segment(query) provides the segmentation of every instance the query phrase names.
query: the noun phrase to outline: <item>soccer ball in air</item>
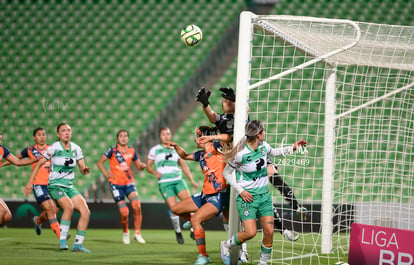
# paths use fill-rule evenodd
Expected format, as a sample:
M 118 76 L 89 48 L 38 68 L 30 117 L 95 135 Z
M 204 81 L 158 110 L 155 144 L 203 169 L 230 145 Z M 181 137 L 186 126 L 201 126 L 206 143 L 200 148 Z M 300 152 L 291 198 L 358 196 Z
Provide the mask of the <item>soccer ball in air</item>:
M 185 26 L 184 26 L 181 31 L 181 40 L 188 46 L 195 46 L 199 44 L 202 39 L 202 33 L 201 29 L 197 26 L 193 24 Z
M 348 263 L 344 262 L 339 262 L 335 263 L 335 265 L 350 265 Z

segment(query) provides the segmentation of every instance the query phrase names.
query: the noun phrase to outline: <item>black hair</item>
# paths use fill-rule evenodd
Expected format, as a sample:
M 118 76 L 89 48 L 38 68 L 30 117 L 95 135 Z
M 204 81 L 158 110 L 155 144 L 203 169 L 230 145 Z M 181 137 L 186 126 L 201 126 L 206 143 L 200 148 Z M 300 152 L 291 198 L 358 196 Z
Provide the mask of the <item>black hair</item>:
M 37 127 L 37 128 L 33 130 L 33 136 L 35 136 L 37 132 L 43 130 L 44 131 L 46 130 L 42 127 Z
M 69 125 L 67 123 L 64 122 L 60 123 L 57 127 L 56 132 L 58 133 L 61 126 L 65 125 Z
M 218 130 L 217 127 L 201 126 L 197 129 L 197 133 L 202 134 L 200 135 L 207 136 L 216 135 L 218 134 Z
M 122 129 L 118 131 L 116 135 L 116 138 L 118 138 L 120 133 L 122 132 L 126 132 L 128 137 L 129 137 L 129 134 L 127 130 L 123 129 Z

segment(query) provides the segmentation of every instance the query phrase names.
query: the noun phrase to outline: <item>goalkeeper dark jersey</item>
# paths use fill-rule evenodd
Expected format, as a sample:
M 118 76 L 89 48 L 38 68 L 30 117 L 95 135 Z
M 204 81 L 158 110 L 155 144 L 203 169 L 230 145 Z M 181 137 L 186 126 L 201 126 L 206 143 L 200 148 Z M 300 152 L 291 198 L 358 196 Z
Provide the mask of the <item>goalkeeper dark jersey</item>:
M 221 134 L 228 134 L 232 136 L 233 136 L 234 128 L 234 115 L 232 114 L 228 114 L 225 113 L 221 114 L 217 114 L 217 118 L 215 124 Z

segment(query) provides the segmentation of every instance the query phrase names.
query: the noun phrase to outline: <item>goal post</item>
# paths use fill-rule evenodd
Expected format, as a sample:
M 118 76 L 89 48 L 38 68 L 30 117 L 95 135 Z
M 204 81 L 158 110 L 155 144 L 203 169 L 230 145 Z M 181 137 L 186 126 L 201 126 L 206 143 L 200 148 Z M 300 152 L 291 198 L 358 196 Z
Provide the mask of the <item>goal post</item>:
M 237 73 L 234 142 L 238 142 L 244 134 L 244 127 L 248 118 L 262 120 L 266 128 L 266 140 L 274 147 L 281 147 L 301 139 L 307 140 L 309 144 L 306 151 L 291 156 L 273 159 L 285 181 L 292 189 L 299 202 L 308 208 L 308 221 L 300 220 L 276 189 L 271 188 L 274 201 L 285 220 L 286 226 L 301 233 L 297 242 L 288 242 L 275 233 L 272 261 L 291 264 L 292 260 L 300 259 L 307 264 L 319 264 L 325 257 L 330 263 L 342 260 L 348 253 L 350 226 L 352 222 L 363 222 L 366 211 L 371 207 L 381 207 L 369 223 L 378 225 L 385 224 L 400 228 L 414 229 L 407 216 L 412 215 L 410 203 L 414 202 L 414 134 L 413 130 L 414 116 L 414 27 L 375 24 L 338 19 L 270 15 L 262 16 L 247 12 L 241 12 Z M 234 202 L 235 194 L 232 189 L 230 204 L 229 235 L 239 231 L 239 220 Z M 398 212 L 398 221 L 384 215 Z M 237 252 L 232 252 L 232 265 L 237 263 Z M 258 253 L 253 253 L 254 260 L 258 258 Z

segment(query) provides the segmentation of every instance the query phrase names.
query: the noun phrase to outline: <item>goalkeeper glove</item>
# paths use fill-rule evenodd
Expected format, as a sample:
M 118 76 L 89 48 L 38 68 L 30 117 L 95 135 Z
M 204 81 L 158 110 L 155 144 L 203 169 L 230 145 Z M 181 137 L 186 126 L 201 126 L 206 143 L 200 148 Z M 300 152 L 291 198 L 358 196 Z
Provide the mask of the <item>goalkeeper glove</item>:
M 202 103 L 204 108 L 206 108 L 209 104 L 209 97 L 211 93 L 211 91 L 208 91 L 206 92 L 204 87 L 202 87 L 198 92 L 196 96 L 196 101 L 198 101 Z

